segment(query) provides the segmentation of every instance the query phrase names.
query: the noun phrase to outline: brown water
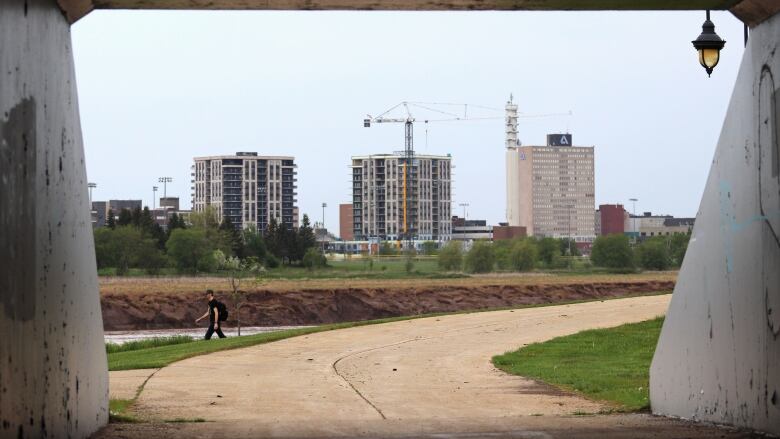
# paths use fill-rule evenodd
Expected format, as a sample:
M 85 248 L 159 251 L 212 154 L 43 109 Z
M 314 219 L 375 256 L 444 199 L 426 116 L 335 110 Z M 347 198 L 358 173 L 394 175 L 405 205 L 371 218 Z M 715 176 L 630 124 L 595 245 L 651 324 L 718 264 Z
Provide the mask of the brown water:
M 105 340 L 108 343 L 123 344 L 129 341 L 141 340 L 159 337 L 168 337 L 178 335 L 185 335 L 193 337 L 195 339 L 200 339 L 204 337 L 207 327 L 201 328 L 170 329 L 160 330 L 145 330 L 123 331 L 108 331 L 104 332 Z M 292 329 L 303 328 L 308 326 L 282 326 L 264 327 L 255 326 L 251 327 L 241 327 L 241 336 Z M 234 327 L 223 327 L 222 329 L 224 334 L 229 337 L 237 336 L 237 329 Z M 212 337 L 217 338 L 216 334 Z

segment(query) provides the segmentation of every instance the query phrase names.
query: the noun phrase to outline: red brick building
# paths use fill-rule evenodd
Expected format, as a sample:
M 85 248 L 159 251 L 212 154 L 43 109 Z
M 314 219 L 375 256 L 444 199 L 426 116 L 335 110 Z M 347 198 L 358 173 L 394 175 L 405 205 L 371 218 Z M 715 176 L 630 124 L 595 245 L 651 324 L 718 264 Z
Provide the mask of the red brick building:
M 339 237 L 343 240 L 349 241 L 354 239 L 353 228 L 353 208 L 351 203 L 346 204 L 339 204 Z
M 626 212 L 622 204 L 617 204 L 613 205 L 609 204 L 599 205 L 599 211 L 601 220 L 600 222 L 601 226 L 600 231 L 600 235 L 617 234 L 623 234 L 625 231 L 624 224 Z

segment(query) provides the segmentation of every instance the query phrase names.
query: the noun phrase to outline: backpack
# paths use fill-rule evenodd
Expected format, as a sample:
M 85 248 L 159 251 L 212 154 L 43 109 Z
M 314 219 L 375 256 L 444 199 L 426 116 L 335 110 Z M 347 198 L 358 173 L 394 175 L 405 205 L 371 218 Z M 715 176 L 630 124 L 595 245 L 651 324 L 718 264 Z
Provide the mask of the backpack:
M 218 311 L 219 317 L 219 321 L 226 321 L 228 318 L 228 310 L 225 304 L 219 301 L 218 300 L 216 304 L 216 308 Z

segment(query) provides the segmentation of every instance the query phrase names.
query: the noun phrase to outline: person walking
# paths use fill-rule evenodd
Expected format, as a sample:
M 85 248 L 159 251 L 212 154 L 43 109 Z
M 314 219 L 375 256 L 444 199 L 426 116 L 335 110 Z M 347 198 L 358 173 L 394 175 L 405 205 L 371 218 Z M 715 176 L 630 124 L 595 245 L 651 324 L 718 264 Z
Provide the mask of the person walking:
M 226 320 L 227 316 L 226 306 L 220 302 L 215 298 L 213 290 L 208 289 L 206 293 L 206 297 L 208 301 L 208 310 L 204 315 L 195 320 L 196 325 L 197 323 L 209 316 L 210 324 L 205 335 L 205 340 L 210 340 L 215 331 L 219 338 L 227 338 L 221 330 L 220 322 Z

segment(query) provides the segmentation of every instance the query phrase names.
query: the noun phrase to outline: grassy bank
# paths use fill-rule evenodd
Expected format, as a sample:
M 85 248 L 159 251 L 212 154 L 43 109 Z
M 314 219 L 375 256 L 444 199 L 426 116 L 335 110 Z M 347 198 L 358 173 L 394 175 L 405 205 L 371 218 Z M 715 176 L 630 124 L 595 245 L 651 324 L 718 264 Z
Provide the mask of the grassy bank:
M 613 403 L 618 411 L 635 411 L 649 408 L 649 369 L 663 322 L 663 317 L 652 320 L 606 329 L 584 331 L 573 335 L 561 337 L 542 343 L 531 344 L 518 350 L 493 357 L 494 365 L 506 372 L 543 381 L 568 391 L 574 391 L 592 399 Z

